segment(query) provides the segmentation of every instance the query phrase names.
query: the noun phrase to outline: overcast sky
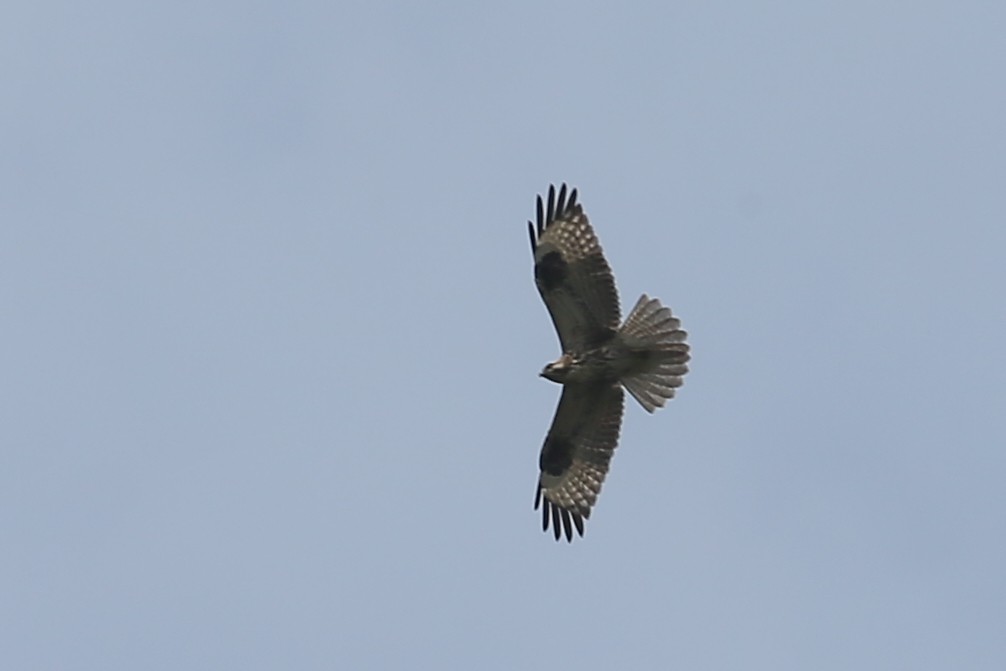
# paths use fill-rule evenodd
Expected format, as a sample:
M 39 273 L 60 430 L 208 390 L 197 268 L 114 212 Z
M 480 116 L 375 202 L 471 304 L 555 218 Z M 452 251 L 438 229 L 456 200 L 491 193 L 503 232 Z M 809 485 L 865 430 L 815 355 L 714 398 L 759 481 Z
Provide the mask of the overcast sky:
M 710 3 L 409 3 L 405 2 L 17 3 L 0 12 L 0 641 L 4 669 L 794 669 L 996 669 L 1006 668 L 1006 260 L 1006 4 L 988 2 Z M 680 313 L 693 345 L 692 370 L 677 398 L 652 417 L 630 402 L 611 472 L 583 539 L 557 545 L 532 509 L 539 452 L 561 389 L 536 375 L 560 351 L 534 283 L 526 227 L 537 194 L 563 180 L 576 187 L 613 267 L 625 307 L 646 291 Z

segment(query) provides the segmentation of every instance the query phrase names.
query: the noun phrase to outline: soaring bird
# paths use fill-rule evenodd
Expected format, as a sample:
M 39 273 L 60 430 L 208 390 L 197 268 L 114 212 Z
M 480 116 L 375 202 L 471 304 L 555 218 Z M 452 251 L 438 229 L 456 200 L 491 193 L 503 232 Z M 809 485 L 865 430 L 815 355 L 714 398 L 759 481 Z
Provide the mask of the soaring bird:
M 554 185 L 549 187 L 547 203 L 538 195 L 536 224 L 528 221 L 536 285 L 555 325 L 563 355 L 545 366 L 539 375 L 563 385 L 561 397 L 539 457 L 540 470 L 534 509 L 542 508 L 542 528 L 547 532 L 551 523 L 557 542 L 563 534 L 571 543 L 574 529 L 580 535 L 599 494 L 618 441 L 623 411 L 623 387 L 650 413 L 663 406 L 682 384 L 690 356 L 685 332 L 671 310 L 643 293 L 626 319 L 621 323 L 619 300 L 611 270 L 574 189 L 569 192 L 563 183 L 557 194 Z

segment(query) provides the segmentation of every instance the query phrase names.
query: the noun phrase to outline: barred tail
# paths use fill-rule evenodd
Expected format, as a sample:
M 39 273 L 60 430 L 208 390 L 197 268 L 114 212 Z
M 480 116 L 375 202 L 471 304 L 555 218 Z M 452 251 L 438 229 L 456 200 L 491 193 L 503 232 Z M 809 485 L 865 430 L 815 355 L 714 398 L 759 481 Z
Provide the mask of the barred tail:
M 680 320 L 673 316 L 670 309 L 661 305 L 658 299 L 650 299 L 645 293 L 640 298 L 620 329 L 623 342 L 642 356 L 641 370 L 625 376 L 621 381 L 626 390 L 649 412 L 653 412 L 675 395 L 675 389 L 683 384 L 683 377 L 688 371 L 687 363 L 690 358 L 686 332 L 680 329 Z

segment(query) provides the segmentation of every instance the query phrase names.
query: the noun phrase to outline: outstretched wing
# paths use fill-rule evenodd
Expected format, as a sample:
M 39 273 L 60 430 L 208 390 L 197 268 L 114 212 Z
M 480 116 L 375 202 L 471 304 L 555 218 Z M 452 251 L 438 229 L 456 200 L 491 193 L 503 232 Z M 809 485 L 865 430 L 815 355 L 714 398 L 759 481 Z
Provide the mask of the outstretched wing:
M 620 322 L 620 307 L 613 276 L 597 238 L 580 204 L 576 202 L 578 192 L 574 188 L 566 201 L 566 185 L 562 184 L 556 199 L 555 186 L 549 187 L 546 209 L 541 196 L 537 197 L 537 226 L 528 221 L 531 244 L 535 262 L 535 280 L 540 293 L 550 313 L 564 352 L 604 342 L 617 330 Z
M 540 474 L 534 508 L 542 507 L 543 530 L 548 531 L 550 521 L 557 541 L 564 531 L 567 541 L 571 541 L 574 527 L 579 535 L 583 536 L 583 520 L 588 518 L 599 494 L 618 440 L 623 412 L 623 393 L 621 387 L 617 384 L 565 385 L 550 429 L 540 455 Z

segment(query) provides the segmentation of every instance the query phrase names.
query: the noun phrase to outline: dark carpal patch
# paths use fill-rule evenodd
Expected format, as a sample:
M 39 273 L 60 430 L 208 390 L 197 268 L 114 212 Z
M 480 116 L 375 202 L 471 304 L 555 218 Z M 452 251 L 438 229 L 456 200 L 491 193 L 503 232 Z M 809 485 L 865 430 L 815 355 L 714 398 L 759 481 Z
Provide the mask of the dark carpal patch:
M 540 470 L 553 476 L 560 476 L 569 468 L 572 462 L 573 445 L 570 442 L 560 438 L 555 438 L 550 436 L 546 440 L 540 456 Z
M 535 277 L 536 281 L 544 290 L 549 291 L 553 290 L 564 282 L 568 274 L 568 265 L 559 252 L 551 251 L 544 255 L 541 259 L 535 266 Z

